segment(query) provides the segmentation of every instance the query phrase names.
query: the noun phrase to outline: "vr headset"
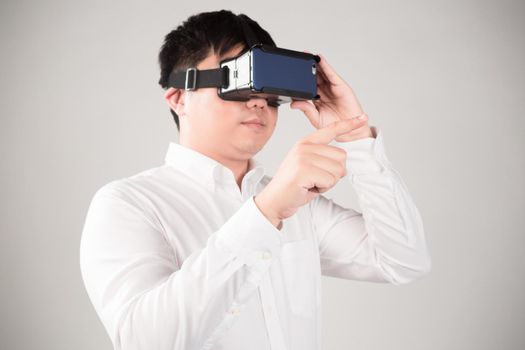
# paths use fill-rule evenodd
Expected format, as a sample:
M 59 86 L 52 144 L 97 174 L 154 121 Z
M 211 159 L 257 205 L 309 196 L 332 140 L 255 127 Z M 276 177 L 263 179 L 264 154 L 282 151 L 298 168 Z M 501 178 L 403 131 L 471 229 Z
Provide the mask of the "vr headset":
M 247 23 L 242 17 L 238 17 L 243 29 L 249 50 L 233 58 L 222 60 L 218 69 L 199 70 L 194 67 L 189 68 L 185 71 L 172 71 L 169 77 L 168 86 L 188 90 L 195 90 L 199 88 L 216 87 L 219 97 L 225 100 L 236 101 L 246 101 L 253 97 L 265 98 L 270 106 L 277 107 L 281 104 L 297 100 L 316 100 L 321 97 L 317 94 L 317 65 L 320 61 L 320 56 L 261 44 Z

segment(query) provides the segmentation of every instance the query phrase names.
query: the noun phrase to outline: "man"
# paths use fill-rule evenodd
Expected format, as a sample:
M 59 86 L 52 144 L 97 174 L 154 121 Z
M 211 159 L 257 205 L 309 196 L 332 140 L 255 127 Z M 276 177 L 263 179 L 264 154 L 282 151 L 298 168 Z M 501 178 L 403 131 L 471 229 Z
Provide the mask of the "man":
M 273 178 L 266 175 L 263 166 L 253 158 L 266 144 L 276 125 L 278 108 L 269 106 L 263 95 L 245 102 L 221 100 L 215 87 L 191 91 L 167 87 L 167 78 L 172 70 L 217 68 L 221 59 L 234 57 L 247 49 L 236 15 L 227 10 L 194 15 L 167 36 L 159 55 L 161 70 L 160 84 L 166 89 L 165 97 L 180 132 L 180 144 L 170 143 L 164 164 L 127 178 L 112 181 L 98 190 L 91 202 L 82 236 L 80 261 L 82 274 L 89 296 L 116 349 L 320 349 L 321 275 L 398 285 L 413 281 L 427 274 L 431 266 L 420 215 L 400 177 L 386 157 L 379 128 L 368 125 L 366 116 L 353 92 L 321 55 L 318 77 L 319 101 L 293 101 L 291 107 L 302 111 L 317 130 L 296 143 L 285 158 Z M 331 188 L 346 175 L 359 197 L 363 213 L 342 207 L 320 194 Z M 247 16 L 242 15 L 263 43 L 276 46 L 268 33 Z

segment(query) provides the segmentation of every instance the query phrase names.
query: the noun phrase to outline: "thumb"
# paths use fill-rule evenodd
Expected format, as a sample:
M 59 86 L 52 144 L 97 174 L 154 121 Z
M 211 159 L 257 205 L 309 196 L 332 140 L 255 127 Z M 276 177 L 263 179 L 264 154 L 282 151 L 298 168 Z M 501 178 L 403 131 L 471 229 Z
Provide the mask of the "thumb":
M 315 106 L 311 101 L 298 101 L 294 100 L 290 105 L 291 110 L 292 109 L 298 109 L 302 111 L 307 117 L 312 125 L 316 128 L 318 129 L 320 127 L 319 122 L 319 112 Z

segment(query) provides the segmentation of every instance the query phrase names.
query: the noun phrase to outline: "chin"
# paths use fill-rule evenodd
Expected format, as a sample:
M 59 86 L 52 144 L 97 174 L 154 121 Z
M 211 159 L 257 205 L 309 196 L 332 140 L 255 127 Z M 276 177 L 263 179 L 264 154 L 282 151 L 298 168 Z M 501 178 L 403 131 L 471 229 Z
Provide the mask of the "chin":
M 262 143 L 261 140 L 257 140 L 254 138 L 251 139 L 242 141 L 237 143 L 239 147 L 236 147 L 246 153 L 253 155 L 257 154 L 264 146 L 266 144 L 266 140 Z

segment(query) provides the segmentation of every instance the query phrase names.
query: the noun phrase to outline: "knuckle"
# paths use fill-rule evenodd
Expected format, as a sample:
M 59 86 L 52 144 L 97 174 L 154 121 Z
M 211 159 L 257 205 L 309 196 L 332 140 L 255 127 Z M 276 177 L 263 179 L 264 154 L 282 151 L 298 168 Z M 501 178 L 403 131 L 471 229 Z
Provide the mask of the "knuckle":
M 344 177 L 347 173 L 346 167 L 344 166 L 343 165 L 340 169 L 340 175 L 341 173 L 340 177 Z
M 307 144 L 309 142 L 307 138 L 305 138 L 298 140 L 294 145 L 294 147 L 301 147 L 303 145 Z
M 298 164 L 303 164 L 305 160 L 305 157 L 303 153 L 299 152 L 296 155 L 296 160 Z
M 332 179 L 330 187 L 332 187 L 336 185 L 339 179 L 338 177 L 332 175 Z
M 312 145 L 312 143 L 307 139 L 303 139 L 297 142 L 296 141 L 295 147 L 298 151 L 303 152 L 305 151 L 308 146 Z
M 307 155 L 303 152 L 297 152 L 295 158 L 297 163 L 299 167 L 303 166 L 308 163 L 309 160 Z
M 340 157 L 342 160 L 346 160 L 347 156 L 347 154 L 346 150 L 345 150 L 341 148 L 339 148 L 339 152 L 338 152 L 340 156 Z
M 304 152 L 304 148 L 306 144 L 306 142 L 300 141 L 293 146 L 293 149 L 294 153 L 299 154 L 303 153 Z

